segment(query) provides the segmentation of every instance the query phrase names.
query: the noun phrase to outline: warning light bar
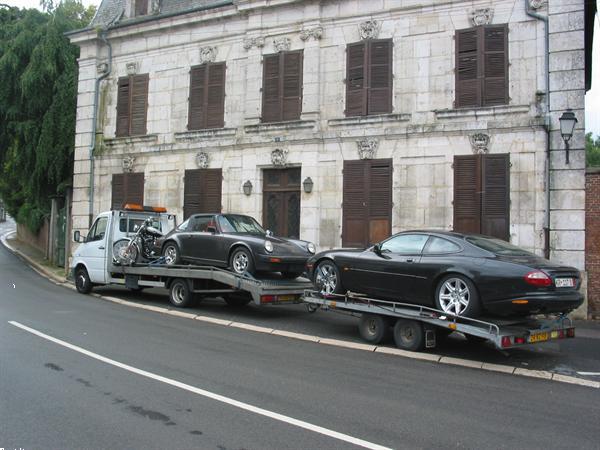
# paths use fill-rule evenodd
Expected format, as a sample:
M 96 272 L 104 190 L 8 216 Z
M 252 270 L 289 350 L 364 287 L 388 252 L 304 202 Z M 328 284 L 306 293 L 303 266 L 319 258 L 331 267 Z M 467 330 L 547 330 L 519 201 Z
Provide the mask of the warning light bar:
M 137 204 L 132 203 L 128 203 L 124 205 L 122 209 L 126 211 L 152 212 L 159 213 L 166 213 L 167 211 L 168 210 L 164 207 L 148 206 Z

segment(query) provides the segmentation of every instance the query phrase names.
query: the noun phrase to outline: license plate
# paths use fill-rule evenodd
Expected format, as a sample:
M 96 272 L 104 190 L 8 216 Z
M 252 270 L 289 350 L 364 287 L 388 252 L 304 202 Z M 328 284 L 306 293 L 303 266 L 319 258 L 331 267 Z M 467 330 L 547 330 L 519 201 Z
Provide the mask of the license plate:
M 540 333 L 535 333 L 530 335 L 527 342 L 532 343 L 541 342 L 549 340 L 549 333 L 547 332 L 538 332 Z
M 573 278 L 556 278 L 555 281 L 555 286 L 558 287 L 574 287 L 575 283 Z
M 278 298 L 278 300 L 282 302 L 287 301 L 292 301 L 296 300 L 296 296 L 294 295 L 279 295 Z

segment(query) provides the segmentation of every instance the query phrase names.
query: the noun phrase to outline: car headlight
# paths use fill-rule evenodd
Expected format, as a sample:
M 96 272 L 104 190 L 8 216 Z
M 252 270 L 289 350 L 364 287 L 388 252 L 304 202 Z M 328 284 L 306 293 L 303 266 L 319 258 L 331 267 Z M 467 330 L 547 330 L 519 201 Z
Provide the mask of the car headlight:
M 307 245 L 307 248 L 308 252 L 314 254 L 316 251 L 315 245 L 311 242 L 310 241 Z
M 273 243 L 271 241 L 267 240 L 266 240 L 264 244 L 264 247 L 267 252 L 271 253 L 273 250 Z

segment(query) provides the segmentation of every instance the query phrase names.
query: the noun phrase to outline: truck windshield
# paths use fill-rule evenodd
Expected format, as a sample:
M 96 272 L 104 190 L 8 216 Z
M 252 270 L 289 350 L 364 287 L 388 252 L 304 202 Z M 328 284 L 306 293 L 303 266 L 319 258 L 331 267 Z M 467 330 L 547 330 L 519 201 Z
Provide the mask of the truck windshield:
M 264 230 L 255 219 L 249 216 L 237 215 L 220 215 L 218 219 L 221 230 L 225 233 L 243 233 L 263 235 L 266 234 Z

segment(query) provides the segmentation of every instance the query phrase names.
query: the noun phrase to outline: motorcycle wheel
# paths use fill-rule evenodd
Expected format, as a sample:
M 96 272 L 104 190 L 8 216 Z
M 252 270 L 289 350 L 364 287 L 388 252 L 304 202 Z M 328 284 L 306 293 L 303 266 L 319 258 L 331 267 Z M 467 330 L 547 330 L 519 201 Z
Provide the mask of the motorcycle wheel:
M 139 253 L 136 243 L 130 245 L 131 239 L 120 239 L 113 244 L 113 260 L 117 263 L 121 265 L 130 265 L 137 261 Z

